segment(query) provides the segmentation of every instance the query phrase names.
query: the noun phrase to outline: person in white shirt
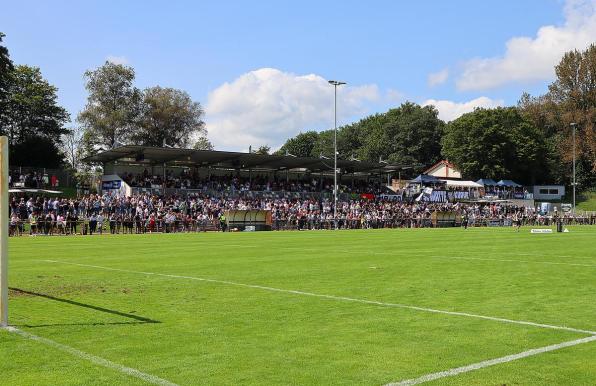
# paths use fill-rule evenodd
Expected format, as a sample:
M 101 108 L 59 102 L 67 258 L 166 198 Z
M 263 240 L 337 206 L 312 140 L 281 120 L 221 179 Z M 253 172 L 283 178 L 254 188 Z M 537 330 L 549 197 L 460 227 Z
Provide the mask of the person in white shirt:
M 100 235 L 102 234 L 103 228 L 104 217 L 102 213 L 100 212 L 97 216 L 97 230 Z

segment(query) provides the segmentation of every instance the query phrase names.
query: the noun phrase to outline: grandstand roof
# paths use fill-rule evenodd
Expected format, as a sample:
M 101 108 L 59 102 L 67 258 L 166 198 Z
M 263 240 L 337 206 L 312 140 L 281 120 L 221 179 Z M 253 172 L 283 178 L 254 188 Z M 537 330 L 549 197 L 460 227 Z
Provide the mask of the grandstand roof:
M 104 151 L 84 159 L 85 162 L 106 163 L 115 162 L 144 163 L 150 165 L 160 165 L 165 163 L 169 166 L 182 166 L 213 167 L 237 169 L 267 169 L 276 170 L 307 169 L 313 171 L 324 171 L 333 170 L 333 159 L 309 157 L 298 157 L 290 155 L 266 155 L 251 153 L 181 149 L 158 147 L 150 147 L 134 145 L 125 145 Z M 400 165 L 352 160 L 338 160 L 338 168 L 350 172 L 389 172 L 403 169 Z

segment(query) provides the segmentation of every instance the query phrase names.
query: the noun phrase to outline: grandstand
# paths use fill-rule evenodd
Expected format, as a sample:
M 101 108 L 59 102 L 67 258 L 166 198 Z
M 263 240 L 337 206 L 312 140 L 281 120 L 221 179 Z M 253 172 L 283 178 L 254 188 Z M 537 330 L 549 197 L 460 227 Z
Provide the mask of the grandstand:
M 268 183 L 276 183 L 280 190 L 296 191 L 298 189 L 288 189 L 287 184 L 302 182 L 308 184 L 308 192 L 323 192 L 330 189 L 324 185 L 326 179 L 333 179 L 333 164 L 327 157 L 298 157 L 291 155 L 268 155 L 252 153 L 165 148 L 128 145 L 101 152 L 85 159 L 86 162 L 101 164 L 104 172 L 102 190 L 120 190 L 129 194 L 142 191 L 166 194 L 185 194 L 207 190 L 206 181 L 213 181 L 222 177 L 236 178 L 248 183 L 248 190 L 257 184 L 265 190 Z M 378 186 L 377 193 L 388 193 L 386 187 L 394 174 L 401 170 L 402 166 L 389 164 L 385 162 L 376 163 L 353 160 L 338 160 L 338 184 L 356 192 L 369 193 L 367 189 L 359 189 L 360 186 L 374 184 Z M 312 184 L 314 178 L 319 185 Z
M 268 155 L 251 153 L 151 147 L 128 145 L 101 152 L 85 159 L 86 162 L 101 164 L 103 171 L 101 191 L 112 193 L 118 192 L 128 196 L 139 193 L 149 193 L 163 195 L 207 194 L 211 196 L 247 196 L 256 197 L 269 196 L 286 197 L 290 193 L 297 198 L 323 198 L 332 193 L 333 166 L 326 157 L 298 157 L 291 155 Z M 530 196 L 517 194 L 514 189 L 521 186 L 510 181 L 492 186 L 484 185 L 481 179 L 477 182 L 461 180 L 461 174 L 452 163 L 445 160 L 437 163 L 402 188 L 401 171 L 412 167 L 381 162 L 367 162 L 355 160 L 338 160 L 338 182 L 339 198 L 344 200 L 379 197 L 385 199 L 405 201 L 415 200 L 440 203 L 478 200 L 492 192 L 498 192 L 495 198 L 524 200 L 515 203 L 524 206 L 534 206 Z M 399 180 L 393 179 L 397 173 Z

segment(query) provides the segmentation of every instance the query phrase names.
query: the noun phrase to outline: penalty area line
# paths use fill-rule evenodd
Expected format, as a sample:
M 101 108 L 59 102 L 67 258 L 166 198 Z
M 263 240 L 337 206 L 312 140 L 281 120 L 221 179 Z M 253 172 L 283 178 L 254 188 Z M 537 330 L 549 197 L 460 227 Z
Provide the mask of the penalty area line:
M 384 386 L 408 386 L 420 384 L 473 371 L 496 365 L 514 361 L 533 356 L 569 347 L 596 341 L 596 335 L 592 336 L 570 341 L 568 341 L 543 347 L 532 349 L 515 354 L 509 355 L 472 364 L 426 375 L 416 378 L 390 383 Z
M 240 287 L 257 289 L 274 292 L 291 294 L 321 298 L 342 301 L 374 305 L 385 307 L 390 307 L 406 309 L 432 313 L 466 317 L 520 325 L 524 325 L 549 329 L 570 331 L 583 334 L 596 335 L 596 331 L 591 331 L 569 327 L 546 324 L 495 317 L 463 312 L 442 310 L 403 304 L 391 303 L 362 299 L 324 294 L 295 290 L 283 289 L 272 287 L 234 282 L 230 281 L 189 276 L 138 271 L 101 266 L 53 260 L 41 259 L 39 261 L 47 262 L 57 264 L 63 264 L 113 271 L 156 276 L 171 278 L 191 280 L 235 286 Z
M 38 342 L 67 353 L 74 356 L 88 361 L 100 366 L 110 369 L 118 371 L 126 375 L 137 378 L 154 385 L 163 386 L 178 386 L 178 385 L 169 381 L 133 368 L 127 367 L 103 358 L 97 356 L 57 342 L 50 339 L 38 336 L 10 326 L 2 328 L 13 334 L 14 333 L 24 338 Z

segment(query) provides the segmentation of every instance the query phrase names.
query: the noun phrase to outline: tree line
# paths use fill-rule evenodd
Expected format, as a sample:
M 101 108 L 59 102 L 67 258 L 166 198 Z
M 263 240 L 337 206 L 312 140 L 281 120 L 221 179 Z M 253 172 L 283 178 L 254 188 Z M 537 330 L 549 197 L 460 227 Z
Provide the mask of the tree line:
M 574 50 L 566 53 L 555 68 L 556 78 L 544 95 L 534 96 L 524 93 L 516 106 L 475 110 L 447 123 L 441 120 L 435 107 L 406 102 L 384 113 L 375 114 L 337 129 L 339 158 L 399 164 L 412 176 L 431 164 L 446 158 L 458 165 L 466 178 L 510 178 L 524 184 L 545 183 L 569 183 L 571 178 L 572 138 L 572 123 L 576 123 L 577 181 L 580 188 L 596 187 L 596 46 L 592 45 L 582 51 Z M 57 88 L 44 79 L 39 68 L 14 64 L 2 42 L 4 35 L 0 32 L 0 134 L 9 136 L 11 165 L 55 168 L 64 166 L 77 170 L 84 168 L 81 159 L 85 156 L 124 144 L 204 149 L 214 149 L 207 137 L 202 106 L 183 90 L 157 86 L 140 89 L 135 86 L 135 73 L 133 67 L 109 62 L 84 73 L 85 87 L 88 93 L 87 103 L 72 123 L 68 112 L 57 103 Z M 333 157 L 333 130 L 303 132 L 287 140 L 276 153 L 308 157 Z M 271 148 L 264 144 L 255 151 L 261 154 L 270 154 Z
M 524 184 L 554 183 L 569 184 L 571 179 L 573 145 L 572 138 L 572 123 L 576 124 L 576 147 L 577 183 L 580 188 L 596 187 L 596 45 L 590 45 L 585 51 L 568 51 L 555 68 L 556 78 L 544 95 L 534 96 L 524 93 L 516 106 L 492 108 L 478 108 L 448 123 L 438 119 L 438 112 L 434 106 L 421 106 L 409 101 L 384 113 L 368 116 L 358 122 L 339 127 L 337 135 L 339 157 L 373 162 L 386 161 L 402 165 L 405 173 L 411 176 L 445 157 L 458 166 L 466 178 L 513 179 Z M 308 157 L 333 157 L 333 130 L 303 132 L 288 140 L 276 153 Z
M 141 90 L 134 85 L 135 73 L 132 67 L 106 61 L 101 67 L 84 72 L 84 81 L 88 96 L 86 105 L 72 122 L 69 114 L 57 101 L 57 88 L 44 79 L 39 68 L 25 65 L 15 65 L 10 58 L 8 49 L 1 43 L 5 35 L 0 32 L 0 134 L 9 137 L 10 165 L 55 168 L 66 166 L 78 172 L 85 167 L 80 160 L 86 156 L 124 144 L 135 144 L 149 146 L 186 147 L 192 146 L 199 149 L 212 149 L 203 120 L 204 112 L 200 103 L 193 100 L 187 92 L 173 88 L 155 86 Z M 74 123 L 73 127 L 66 127 L 70 123 Z

